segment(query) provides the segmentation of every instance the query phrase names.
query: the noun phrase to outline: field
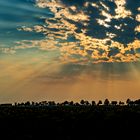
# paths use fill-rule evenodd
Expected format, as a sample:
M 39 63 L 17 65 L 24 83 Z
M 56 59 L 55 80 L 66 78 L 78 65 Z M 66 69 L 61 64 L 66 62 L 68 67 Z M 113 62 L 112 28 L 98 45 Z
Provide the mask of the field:
M 20 139 L 18 140 L 27 139 L 42 139 L 63 140 L 86 139 L 84 140 L 92 139 L 94 140 L 103 138 L 104 139 L 126 139 L 131 138 L 132 140 L 136 139 L 139 135 L 140 117 L 140 105 L 82 105 L 58 105 L 38 106 L 40 105 L 34 106 L 30 105 L 20 106 L 0 106 L 0 134 L 3 139 Z

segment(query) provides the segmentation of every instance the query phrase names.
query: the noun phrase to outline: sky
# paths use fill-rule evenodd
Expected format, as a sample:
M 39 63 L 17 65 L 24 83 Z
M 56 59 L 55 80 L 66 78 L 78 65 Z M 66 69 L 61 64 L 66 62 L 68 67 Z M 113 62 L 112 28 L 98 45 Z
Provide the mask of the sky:
M 59 102 L 66 100 L 80 101 L 81 99 L 98 101 L 99 100 L 104 100 L 107 98 L 111 100 L 119 100 L 124 101 L 129 98 L 134 99 L 140 98 L 140 14 L 140 0 L 0 0 L 0 103 L 13 102 L 34 101 L 53 100 Z

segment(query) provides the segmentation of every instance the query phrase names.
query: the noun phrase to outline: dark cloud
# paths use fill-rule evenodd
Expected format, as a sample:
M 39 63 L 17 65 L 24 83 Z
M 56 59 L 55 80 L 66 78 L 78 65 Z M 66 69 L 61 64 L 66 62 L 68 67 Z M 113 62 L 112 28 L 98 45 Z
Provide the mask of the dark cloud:
M 130 9 L 131 1 L 123 0 L 63 0 L 58 1 L 56 0 L 39 0 L 35 2 L 39 9 L 45 9 L 50 16 L 44 19 L 43 24 L 37 26 L 33 26 L 33 28 L 29 28 L 23 27 L 23 31 L 29 31 L 30 33 L 33 31 L 44 34 L 46 38 L 45 39 L 47 43 L 39 43 L 39 49 L 44 49 L 45 51 L 49 50 L 49 46 L 53 46 L 60 54 L 59 61 L 67 61 L 67 63 L 71 62 L 76 63 L 88 63 L 93 62 L 91 63 L 110 62 L 129 62 L 138 61 L 140 56 L 139 54 L 135 54 L 138 52 L 138 47 L 140 35 L 139 34 L 139 29 L 138 4 L 134 7 Z M 32 43 L 35 44 L 35 42 Z
M 68 7 L 72 6 L 76 6 L 77 8 L 77 12 L 79 12 L 79 10 L 83 10 L 90 18 L 90 21 L 88 22 L 88 26 L 86 27 L 87 31 L 86 35 L 90 36 L 95 38 L 102 39 L 107 37 L 106 33 L 109 32 L 116 34 L 116 38 L 115 36 L 112 40 L 117 41 L 124 44 L 128 44 L 134 40 L 136 36 L 139 40 L 140 39 L 140 35 L 136 35 L 135 33 L 135 29 L 139 24 L 139 22 L 135 20 L 135 16 L 140 12 L 137 10 L 140 5 L 140 1 L 138 0 L 133 1 L 131 0 L 127 0 L 125 6 L 126 10 L 130 10 L 132 13 L 131 18 L 129 17 L 117 19 L 112 19 L 111 22 L 108 23 L 110 27 L 106 28 L 107 27 L 98 24 L 96 20 L 97 19 L 105 20 L 105 18 L 104 16 L 100 14 L 102 10 L 106 10 L 100 2 L 101 2 L 109 8 L 109 14 L 112 14 L 110 15 L 115 16 L 115 9 L 117 6 L 115 3 L 115 2 L 108 0 L 104 1 L 96 0 L 71 0 L 73 1 L 67 0 L 61 0 L 63 4 L 64 4 Z M 97 4 L 98 6 L 99 7 L 94 7 L 91 5 L 84 7 L 85 2 L 89 2 L 90 3 L 92 2 Z M 78 27 L 78 31 L 81 31 L 82 28 L 81 23 L 76 23 L 74 24 Z M 115 25 L 120 26 L 121 24 L 121 29 L 119 30 L 114 27 Z
M 120 50 L 116 47 L 112 48 L 111 47 L 108 53 L 108 57 L 114 56 L 119 53 L 120 53 Z
M 136 53 L 134 49 L 132 48 L 129 50 L 125 51 L 125 54 L 130 54 L 135 55 Z

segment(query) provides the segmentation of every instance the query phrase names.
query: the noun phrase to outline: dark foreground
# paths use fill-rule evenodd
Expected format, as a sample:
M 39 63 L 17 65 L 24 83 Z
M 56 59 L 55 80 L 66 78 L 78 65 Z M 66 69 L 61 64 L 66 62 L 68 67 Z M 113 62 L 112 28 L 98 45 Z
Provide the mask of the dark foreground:
M 134 140 L 136 139 L 140 139 L 140 106 L 108 106 L 103 105 L 99 106 L 55 106 L 33 107 L 32 106 L 26 107 L 18 107 L 14 106 L 10 107 L 0 107 L 0 139 L 4 140 L 7 139 L 16 139 L 21 140 L 35 139 L 42 140 L 40 139 L 49 140 L 73 140 L 77 139 L 78 140 L 82 139 L 89 140 L 98 140 L 102 138 L 105 139 L 125 139 L 123 140 L 130 139 Z

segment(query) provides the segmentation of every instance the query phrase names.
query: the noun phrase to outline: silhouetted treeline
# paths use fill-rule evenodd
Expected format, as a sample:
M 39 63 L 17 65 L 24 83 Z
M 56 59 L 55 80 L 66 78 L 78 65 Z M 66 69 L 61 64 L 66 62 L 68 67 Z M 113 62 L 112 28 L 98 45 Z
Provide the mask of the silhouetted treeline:
M 0 104 L 1 108 L 2 106 L 5 107 L 10 107 L 14 106 L 25 107 L 29 106 L 33 107 L 38 106 L 94 106 L 98 105 L 96 106 L 102 105 L 106 106 L 111 105 L 109 106 L 114 105 L 112 106 L 117 105 L 121 106 L 128 105 L 130 106 L 133 105 L 135 106 L 140 105 L 140 99 L 136 100 L 132 101 L 134 100 L 127 99 L 126 102 L 118 101 L 120 102 L 116 101 L 110 101 L 107 99 L 103 100 L 105 101 L 99 100 L 98 102 L 92 101 L 90 102 L 86 100 L 81 100 L 80 102 L 66 101 L 59 103 L 54 102 L 56 101 L 49 101 L 33 102 L 34 101 L 30 102 L 30 101 L 19 103 L 15 102 L 17 103 L 12 104 L 8 103 L 10 104 Z
M 14 105 L 10 104 L 0 104 L 0 139 L 14 139 L 23 140 L 30 139 L 59 140 L 78 140 L 85 139 L 83 140 L 110 139 L 133 139 L 131 140 L 139 139 L 140 123 L 140 100 L 133 101 L 129 99 L 125 102 L 110 101 L 107 99 L 103 101 L 94 102 L 96 101 L 89 102 L 82 99 L 79 103 L 70 102 L 66 101 L 62 103 L 56 103 L 53 101 L 45 101 L 37 103 L 35 102 L 15 103 Z

